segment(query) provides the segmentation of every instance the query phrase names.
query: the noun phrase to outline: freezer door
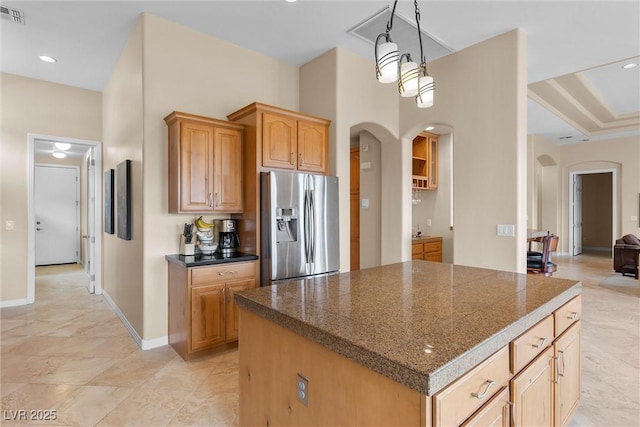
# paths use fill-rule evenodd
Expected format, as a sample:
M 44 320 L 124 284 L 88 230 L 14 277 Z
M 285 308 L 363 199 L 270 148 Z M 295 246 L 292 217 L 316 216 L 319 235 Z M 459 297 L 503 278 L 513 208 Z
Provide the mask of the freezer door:
M 307 175 L 306 196 L 302 206 L 306 203 L 308 213 L 305 217 L 305 222 L 308 230 L 305 234 L 308 248 L 305 252 L 307 261 L 307 275 L 323 274 L 339 270 L 339 221 L 338 198 L 338 178 L 333 176 Z

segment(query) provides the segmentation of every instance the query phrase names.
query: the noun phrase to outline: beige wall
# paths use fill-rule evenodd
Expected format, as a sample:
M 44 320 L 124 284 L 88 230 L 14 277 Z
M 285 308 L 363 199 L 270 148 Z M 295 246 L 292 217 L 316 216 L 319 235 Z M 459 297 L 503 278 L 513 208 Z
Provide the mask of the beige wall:
M 98 92 L 61 85 L 4 73 L 0 75 L 1 98 L 0 179 L 0 225 L 0 242 L 0 301 L 5 302 L 27 298 L 27 199 L 28 195 L 27 150 L 27 133 L 98 141 L 102 139 L 102 94 Z M 4 224 L 7 220 L 15 221 L 15 230 L 5 230 Z
M 117 237 L 117 193 L 114 202 L 116 217 L 114 234 L 103 233 L 103 290 L 115 303 L 139 336 L 143 338 L 143 283 L 144 239 L 143 218 L 145 214 L 144 198 L 143 165 L 143 28 L 142 21 L 138 21 L 107 83 L 103 93 L 103 170 L 117 169 L 117 165 L 125 160 L 131 160 L 131 240 L 125 240 Z M 117 188 L 117 172 L 115 187 Z
M 583 225 L 582 230 L 582 247 L 611 249 L 612 237 L 611 233 L 612 225 L 612 173 L 594 173 L 582 175 L 582 221 Z
M 559 252 L 569 253 L 569 177 L 572 172 L 596 172 L 606 170 L 614 170 L 616 178 L 614 195 L 617 214 L 612 220 L 616 235 L 621 236 L 628 233 L 640 235 L 638 221 L 631 218 L 638 215 L 638 195 L 640 191 L 640 138 L 632 137 L 559 146 L 551 143 L 541 137 L 529 138 L 529 151 L 531 155 L 529 162 L 529 180 L 532 184 L 529 189 L 528 199 L 532 200 L 542 218 L 557 218 L 554 228 L 548 219 L 542 226 L 556 231 L 560 237 Z M 554 190 L 550 185 L 545 185 L 545 179 L 558 183 Z M 557 165 L 540 166 L 553 163 Z M 535 174 L 541 174 L 542 180 Z
M 143 280 L 143 300 L 144 326 L 141 336 L 145 339 L 153 339 L 167 335 L 168 299 L 166 254 L 179 253 L 179 237 L 184 223 L 193 221 L 198 215 L 185 214 L 181 215 L 167 213 L 167 128 L 163 118 L 175 110 L 222 119 L 227 115 L 248 104 L 257 101 L 294 110 L 298 109 L 299 69 L 261 54 L 215 38 L 146 13 L 143 17 L 144 26 L 143 47 L 143 115 L 138 122 L 144 129 L 142 150 L 144 167 L 142 178 L 143 188 L 139 199 L 143 201 L 145 238 L 142 243 L 143 261 L 136 267 Z M 228 215 L 205 215 L 205 217 L 228 218 Z
M 368 167 L 360 169 L 360 268 L 362 269 L 381 265 L 381 232 L 382 228 L 381 215 L 382 202 L 381 197 L 381 179 L 382 175 L 381 166 L 381 142 L 366 130 L 359 133 L 360 164 Z M 368 200 L 369 207 L 365 209 L 362 205 L 362 199 Z
M 514 30 L 435 61 L 428 67 L 436 83 L 435 106 L 424 111 L 415 107 L 413 100 L 402 100 L 400 108 L 402 144 L 408 147 L 416 134 L 428 124 L 445 124 L 452 127 L 455 138 L 453 146 L 454 224 L 453 261 L 458 264 L 512 271 L 524 272 L 526 244 L 526 148 L 526 36 L 521 30 Z M 497 224 L 514 224 L 516 229 L 516 237 L 497 237 L 496 231 Z M 410 153 L 403 157 L 404 182 L 410 182 Z M 405 218 L 406 247 L 409 248 L 411 211 Z M 409 200 L 411 190 L 407 184 L 405 191 Z
M 443 238 L 443 262 L 453 263 L 453 232 L 450 228 L 452 209 L 451 211 L 453 175 L 452 165 L 453 147 L 453 133 L 440 135 L 438 142 L 438 191 L 418 191 L 411 197 L 420 200 L 419 203 L 412 205 L 412 234 L 418 231 L 418 224 L 422 235 L 439 236 Z M 431 226 L 427 225 L 427 219 L 431 219 Z

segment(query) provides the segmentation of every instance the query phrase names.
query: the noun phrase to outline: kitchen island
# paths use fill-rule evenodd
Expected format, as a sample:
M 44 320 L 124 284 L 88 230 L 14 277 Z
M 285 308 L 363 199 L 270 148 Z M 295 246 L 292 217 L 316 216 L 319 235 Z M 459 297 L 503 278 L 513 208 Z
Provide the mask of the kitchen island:
M 236 294 L 235 301 L 240 310 L 240 424 L 248 425 L 454 425 L 492 422 L 501 417 L 510 419 L 516 425 L 563 425 L 568 421 L 579 400 L 580 282 L 415 260 L 407 262 L 255 289 Z

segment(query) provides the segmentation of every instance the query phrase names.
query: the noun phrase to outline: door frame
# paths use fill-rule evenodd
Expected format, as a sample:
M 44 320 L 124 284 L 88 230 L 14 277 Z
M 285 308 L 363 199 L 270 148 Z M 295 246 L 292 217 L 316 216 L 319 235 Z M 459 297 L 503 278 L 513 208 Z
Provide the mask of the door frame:
M 41 140 L 55 142 L 63 142 L 95 148 L 94 153 L 95 157 L 94 180 L 95 191 L 94 208 L 94 221 L 95 251 L 93 259 L 95 270 L 95 294 L 103 294 L 102 277 L 102 209 L 97 207 L 102 206 L 102 143 L 98 141 L 71 138 L 38 134 L 27 133 L 27 157 L 28 161 L 27 174 L 28 191 L 27 208 L 27 304 L 35 303 L 35 223 L 34 190 L 35 152 L 35 142 Z M 86 203 L 92 203 L 89 199 Z
M 81 175 L 79 166 L 58 164 L 38 163 L 34 163 L 34 172 L 36 167 L 46 167 L 64 169 L 72 169 L 75 171 L 77 179 L 76 178 L 75 192 L 77 202 L 75 212 L 76 229 L 74 238 L 76 242 L 76 262 L 79 262 L 81 258 L 81 245 L 79 244 L 81 232 L 81 214 L 80 216 L 81 207 L 79 203 L 80 199 L 80 182 L 79 180 Z M 36 246 L 34 241 L 34 267 L 35 265 L 35 254 Z M 34 204 L 34 220 L 35 218 L 35 202 Z M 35 181 L 35 174 L 34 176 L 34 183 Z M 35 232 L 34 234 L 34 240 L 35 238 Z
M 617 170 L 613 168 L 610 169 L 599 169 L 576 171 L 569 172 L 569 178 L 568 187 L 569 191 L 568 210 L 569 221 L 568 228 L 568 251 L 569 255 L 574 256 L 574 214 L 573 205 L 575 197 L 574 190 L 574 180 L 576 175 L 584 175 L 602 173 L 612 173 L 612 207 L 612 226 L 611 247 L 617 238 L 617 224 L 618 220 L 617 205 Z

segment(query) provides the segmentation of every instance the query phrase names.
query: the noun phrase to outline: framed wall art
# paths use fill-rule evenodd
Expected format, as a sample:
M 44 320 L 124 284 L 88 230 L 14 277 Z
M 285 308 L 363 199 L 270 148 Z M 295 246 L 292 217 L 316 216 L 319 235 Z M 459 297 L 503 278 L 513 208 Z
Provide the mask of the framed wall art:
M 125 240 L 131 240 L 131 184 L 130 180 L 131 176 L 131 160 L 125 160 L 116 166 L 117 203 L 117 236 Z
M 110 169 L 104 172 L 104 231 L 109 234 L 114 234 L 114 169 Z

